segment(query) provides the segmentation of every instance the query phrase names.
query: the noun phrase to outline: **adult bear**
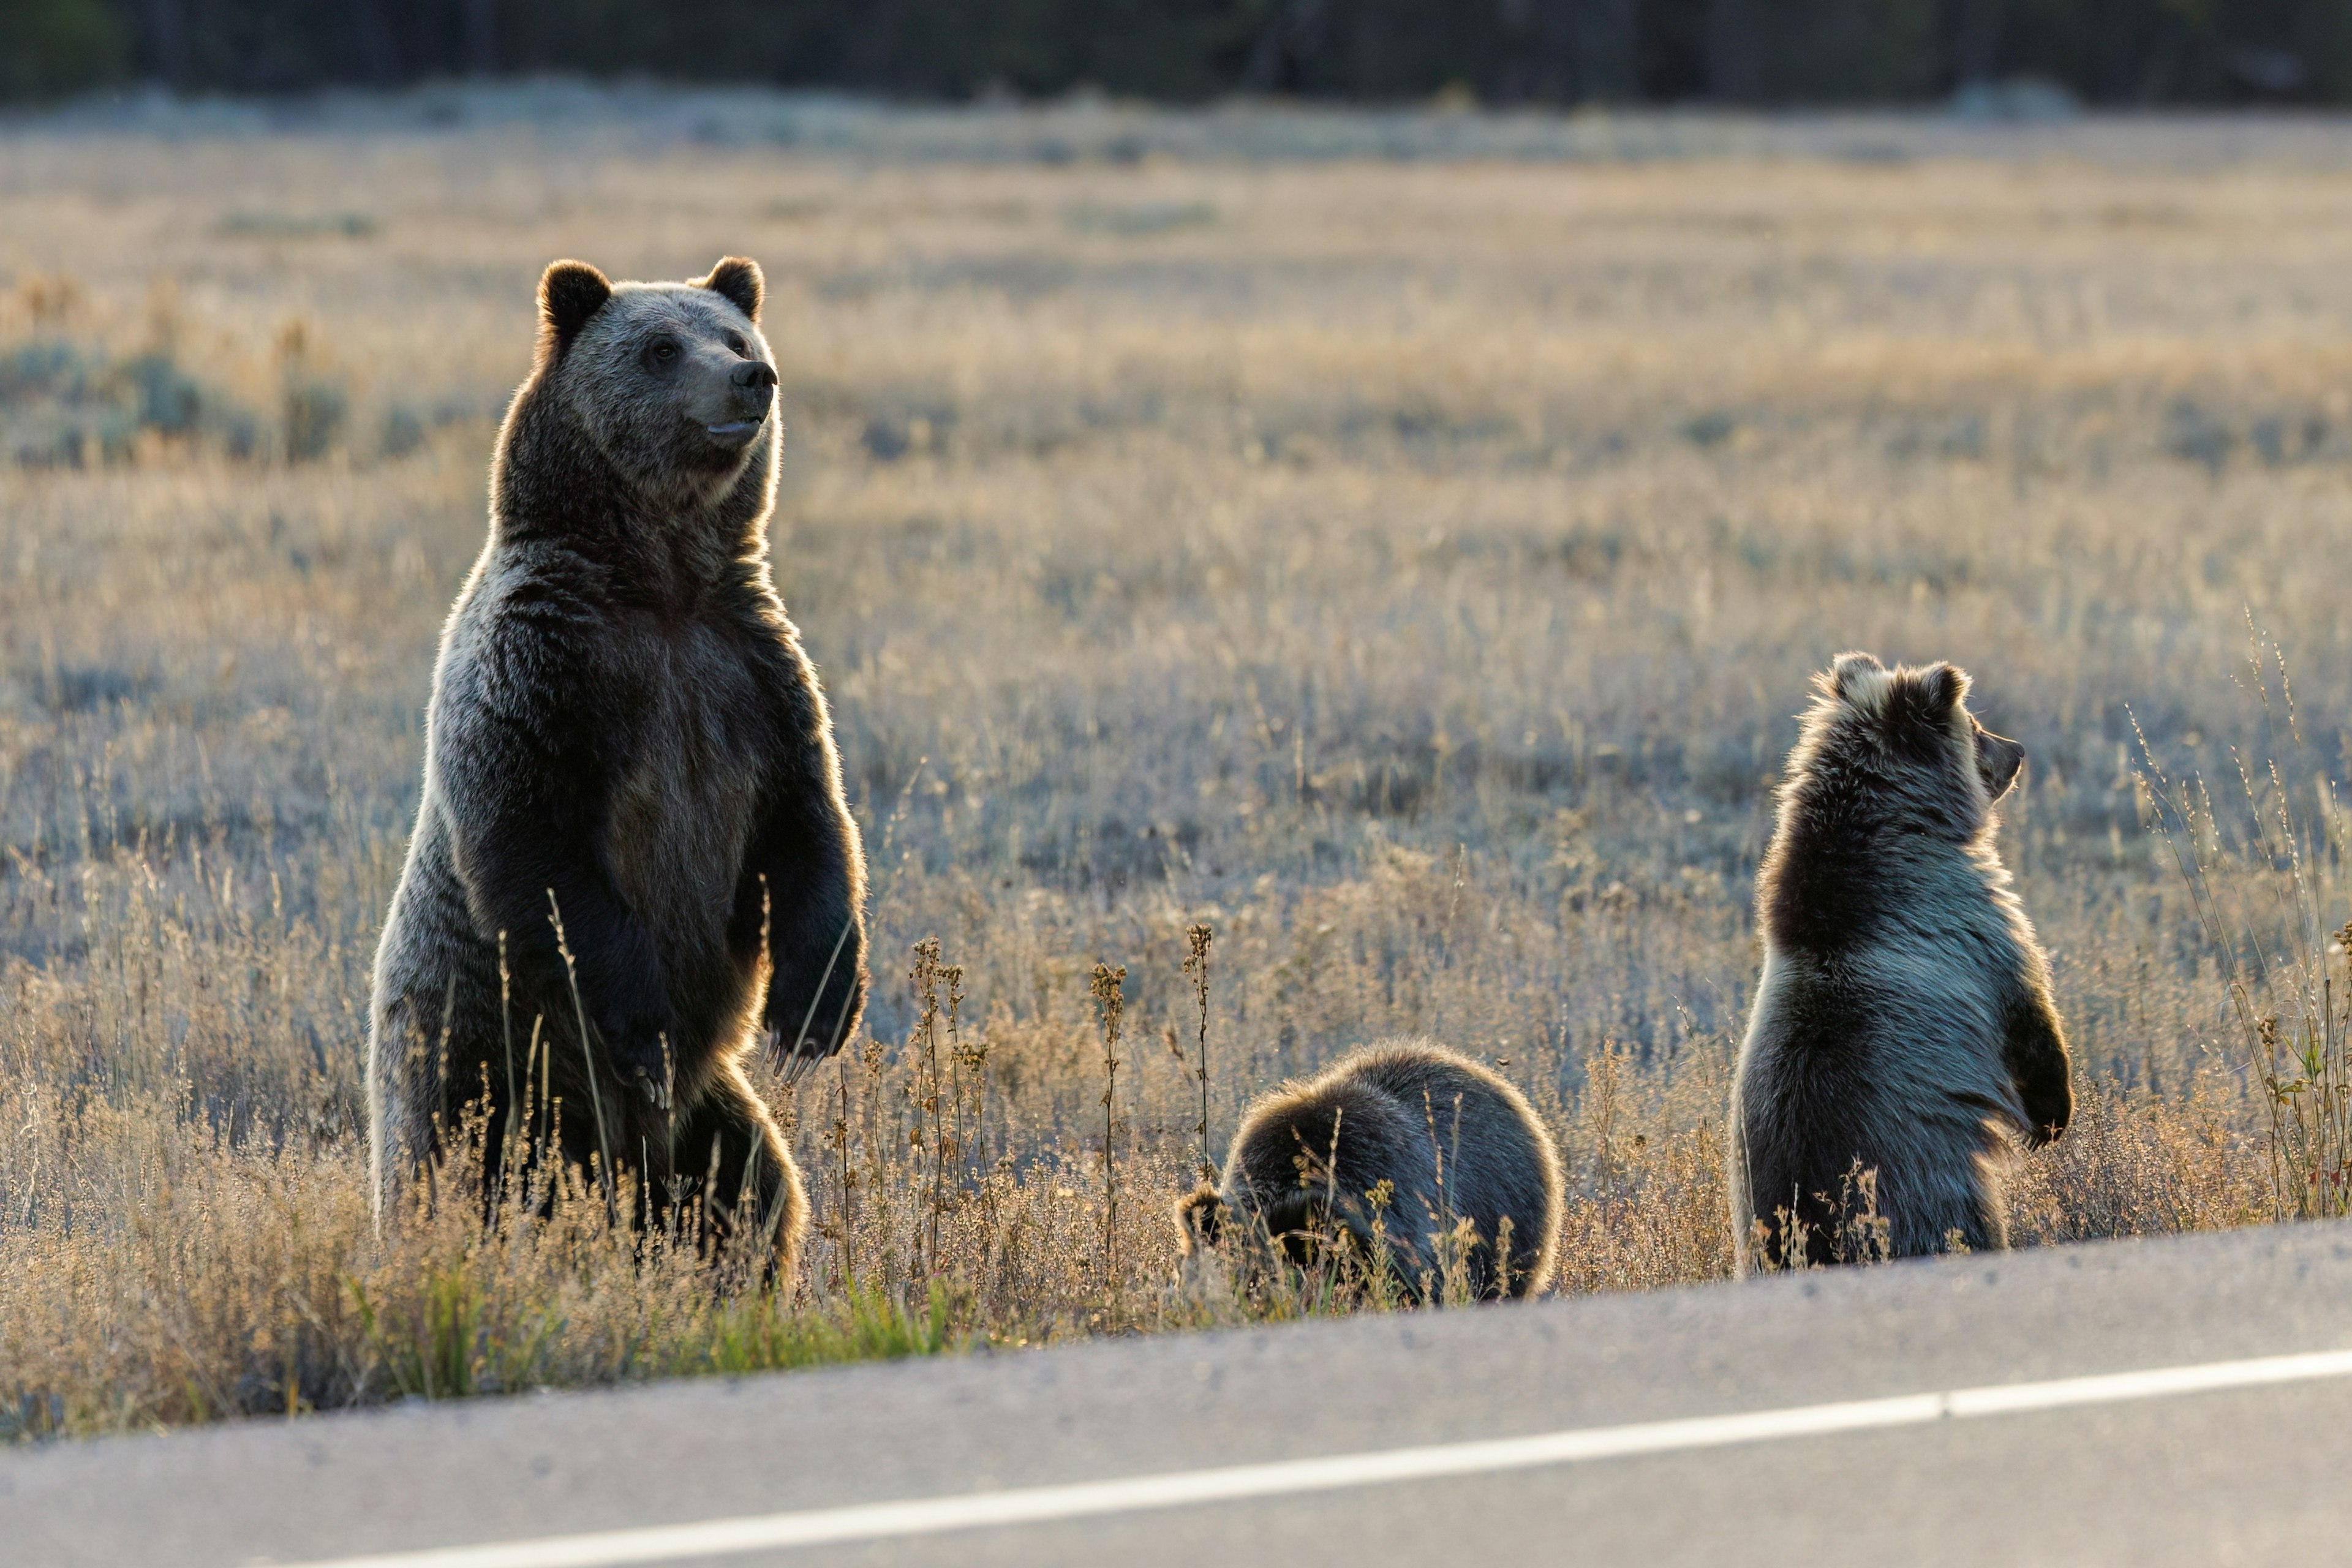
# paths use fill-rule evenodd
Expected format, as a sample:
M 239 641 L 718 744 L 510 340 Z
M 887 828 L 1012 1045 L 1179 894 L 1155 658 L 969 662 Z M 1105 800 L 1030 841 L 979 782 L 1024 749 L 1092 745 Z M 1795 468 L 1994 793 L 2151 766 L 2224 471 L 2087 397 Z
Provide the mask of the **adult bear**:
M 1785 773 L 1775 836 L 1759 870 L 1756 900 L 1765 962 L 1735 1078 L 1730 1120 L 1732 1237 L 1739 1272 L 1842 1261 L 1884 1249 L 1900 1257 L 2008 1244 L 1998 1162 L 2012 1138 L 2041 1145 L 2062 1134 L 2072 1115 L 2068 1052 L 2043 954 L 1994 848 L 1994 805 L 2017 778 L 2024 748 L 1983 730 L 1968 709 L 1969 676 L 1948 664 L 1887 669 L 1867 653 L 1843 653 L 1821 678 Z M 1874 1173 L 1874 1216 L 1855 1176 Z
M 766 538 L 780 452 L 773 361 L 757 325 L 764 283 L 755 262 L 729 257 L 698 281 L 615 285 L 587 264 L 559 260 L 542 275 L 537 359 L 505 417 L 491 469 L 489 537 L 446 622 L 435 674 L 419 816 L 375 962 L 368 1070 L 372 1180 L 379 1215 L 417 1172 L 438 1159 L 469 1102 L 487 1107 L 488 1160 L 550 1136 L 571 1163 L 639 1176 L 640 1220 L 696 1199 L 710 1242 L 752 1237 L 779 1278 L 790 1279 L 806 1216 L 796 1166 L 744 1068 L 761 1047 L 783 1056 L 830 1054 L 858 1026 L 866 991 L 861 838 L 845 805 L 825 700 L 771 581 Z

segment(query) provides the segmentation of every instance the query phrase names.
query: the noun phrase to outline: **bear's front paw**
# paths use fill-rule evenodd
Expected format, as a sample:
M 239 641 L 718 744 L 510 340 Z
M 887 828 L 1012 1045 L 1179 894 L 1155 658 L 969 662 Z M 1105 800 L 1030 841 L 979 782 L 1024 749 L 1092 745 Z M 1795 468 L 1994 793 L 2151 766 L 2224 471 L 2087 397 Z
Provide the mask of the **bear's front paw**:
M 673 1109 L 674 1081 L 670 1075 L 655 1076 L 643 1066 L 633 1068 L 633 1088 L 640 1099 L 656 1111 L 667 1112 Z
M 792 1073 L 806 1068 L 829 1055 L 821 1043 L 797 1032 L 788 1033 L 778 1026 L 771 1025 L 761 1030 L 759 1039 L 761 1058 Z

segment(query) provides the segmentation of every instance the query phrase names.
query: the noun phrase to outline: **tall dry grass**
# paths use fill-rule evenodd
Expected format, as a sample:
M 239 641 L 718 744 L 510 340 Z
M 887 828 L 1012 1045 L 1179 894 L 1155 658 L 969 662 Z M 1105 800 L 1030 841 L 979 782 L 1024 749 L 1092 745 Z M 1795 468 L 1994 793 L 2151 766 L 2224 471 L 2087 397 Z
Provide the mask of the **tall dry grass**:
M 1929 147 L 1907 163 L 1812 154 L 1455 163 L 1135 156 L 954 162 L 952 138 L 807 152 L 695 136 L 692 124 L 253 129 L 195 118 L 156 132 L 19 127 L 0 144 L 0 1430 L 20 1436 L 1339 1310 L 1311 1289 L 1242 1298 L 1180 1287 L 1169 1202 L 1218 1155 L 1247 1096 L 1361 1039 L 1423 1031 L 1498 1062 L 1555 1125 L 1573 1173 L 1562 1289 L 1643 1289 L 1727 1272 L 1719 1117 L 1755 961 L 1747 900 L 1805 677 L 1843 647 L 1968 666 L 1987 719 L 2032 754 L 2002 843 L 2049 946 L 2083 1085 L 2076 1127 L 2013 1179 L 2014 1232 L 2029 1244 L 2223 1226 L 2310 1210 L 2272 1147 L 2276 1111 L 2322 1103 L 2264 1044 L 2264 1017 L 2340 1019 L 2344 979 L 2323 938 L 2349 917 L 2337 797 L 2352 693 L 2338 585 L 2351 575 L 2351 132 L 2166 125 L 2134 156 L 2113 136 Z M 363 1209 L 358 1077 L 369 960 L 412 815 L 433 639 L 482 532 L 482 475 L 496 416 L 528 361 L 538 268 L 575 254 L 624 276 L 688 276 L 731 250 L 766 265 L 790 436 L 776 575 L 826 679 L 875 869 L 872 1033 L 779 1096 L 815 1207 L 806 1276 L 787 1300 L 717 1290 L 688 1258 L 568 1202 L 549 1225 L 407 1215 L 377 1237 Z M 2248 646 L 2248 616 L 2290 654 L 2299 730 L 2283 742 Z M 1123 968 L 1114 1043 L 1099 977 Z M 2253 911 L 2216 927 L 2213 886 Z

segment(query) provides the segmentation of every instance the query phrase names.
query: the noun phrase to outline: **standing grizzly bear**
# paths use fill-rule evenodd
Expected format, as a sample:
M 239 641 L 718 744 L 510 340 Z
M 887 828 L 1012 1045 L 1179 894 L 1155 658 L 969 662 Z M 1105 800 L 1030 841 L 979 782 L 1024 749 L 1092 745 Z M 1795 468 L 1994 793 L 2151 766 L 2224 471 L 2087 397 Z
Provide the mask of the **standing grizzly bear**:
M 757 264 L 730 257 L 695 282 L 614 285 L 590 265 L 560 260 L 541 278 L 537 360 L 507 414 L 492 464 L 489 537 L 447 620 L 434 676 L 419 818 L 375 962 L 368 1070 L 372 1176 L 379 1212 L 443 1148 L 466 1104 L 483 1104 L 493 1173 L 510 1130 L 525 1141 L 553 1137 L 566 1161 L 642 1177 L 640 1217 L 698 1200 L 711 1242 L 744 1233 L 789 1279 L 806 1208 L 793 1161 L 743 1069 L 756 1048 L 791 1056 L 831 1053 L 858 1025 L 865 994 L 862 848 L 844 797 L 825 701 L 771 582 L 765 535 L 781 449 L 772 359 L 757 325 L 764 285 Z
M 1948 664 L 1887 669 L 1868 654 L 1846 653 L 1822 677 L 1786 771 L 1775 837 L 1759 870 L 1757 905 L 1765 963 L 1736 1073 L 1730 1122 L 1733 1240 L 1740 1272 L 1842 1260 L 1856 1239 L 1858 1174 L 1872 1172 L 1885 1250 L 1902 1257 L 1945 1251 L 1954 1237 L 1972 1250 L 2007 1246 L 1997 1159 L 2012 1134 L 2040 1145 L 2060 1135 L 2072 1114 L 2067 1051 L 2042 953 L 1995 852 L 1993 806 L 2016 779 L 2024 749 L 1981 728 L 1968 710 L 1969 676 Z
M 1543 1290 L 1554 1274 L 1563 1207 L 1563 1172 L 1553 1141 L 1521 1092 L 1481 1064 L 1432 1041 L 1405 1039 L 1360 1047 L 1310 1081 L 1286 1085 L 1253 1103 L 1231 1143 L 1221 1192 L 1204 1185 L 1178 1204 L 1181 1251 L 1187 1258 L 1216 1244 L 1229 1210 L 1303 1264 L 1312 1256 L 1309 1237 L 1335 1220 L 1350 1233 L 1362 1257 L 1374 1256 L 1376 1225 L 1403 1293 L 1413 1300 L 1444 1289 L 1449 1264 L 1459 1270 L 1473 1299 L 1524 1296 Z M 1452 1238 L 1463 1220 L 1475 1232 L 1464 1248 Z M 1509 1253 L 1498 1268 L 1496 1248 L 1507 1226 Z

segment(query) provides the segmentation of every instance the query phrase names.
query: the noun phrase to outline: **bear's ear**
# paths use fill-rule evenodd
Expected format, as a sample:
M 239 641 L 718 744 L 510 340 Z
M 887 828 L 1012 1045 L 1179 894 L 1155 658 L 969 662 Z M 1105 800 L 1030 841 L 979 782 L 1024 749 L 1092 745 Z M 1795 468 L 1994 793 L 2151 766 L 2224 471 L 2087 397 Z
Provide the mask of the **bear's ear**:
M 584 262 L 566 259 L 551 263 L 542 276 L 538 294 L 542 321 L 557 352 L 567 346 L 591 317 L 612 297 L 612 285 L 598 268 Z
M 1849 651 L 1837 656 L 1826 676 L 1824 686 L 1829 695 L 1839 700 L 1851 701 L 1855 698 L 1858 686 L 1870 675 L 1884 675 L 1885 668 L 1876 658 L 1867 652 Z
M 1213 1248 L 1218 1241 L 1224 1205 L 1221 1196 L 1213 1189 L 1204 1184 L 1176 1205 L 1180 1229 L 1180 1248 L 1184 1256 L 1190 1257 L 1197 1250 Z
M 758 321 L 764 295 L 764 280 L 761 267 L 752 259 L 731 256 L 721 258 L 707 277 L 698 280 L 698 285 L 719 294 L 734 304 L 754 323 Z
M 1972 684 L 1966 672 L 1947 662 L 1938 662 L 1918 672 L 1917 680 L 1923 701 L 1928 712 L 1940 718 L 1947 718 L 1965 701 Z

